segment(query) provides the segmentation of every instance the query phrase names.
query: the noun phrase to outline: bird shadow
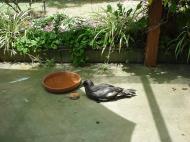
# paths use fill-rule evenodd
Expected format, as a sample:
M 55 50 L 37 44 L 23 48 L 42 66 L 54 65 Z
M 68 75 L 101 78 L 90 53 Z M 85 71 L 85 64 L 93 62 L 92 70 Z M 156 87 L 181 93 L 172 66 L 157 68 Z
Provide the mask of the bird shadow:
M 124 99 L 130 99 L 138 95 L 135 95 L 137 94 L 130 96 L 121 96 L 115 99 L 105 100 L 97 101 L 95 100 L 96 103 L 98 103 L 105 102 L 103 103 L 110 102 L 114 102 Z

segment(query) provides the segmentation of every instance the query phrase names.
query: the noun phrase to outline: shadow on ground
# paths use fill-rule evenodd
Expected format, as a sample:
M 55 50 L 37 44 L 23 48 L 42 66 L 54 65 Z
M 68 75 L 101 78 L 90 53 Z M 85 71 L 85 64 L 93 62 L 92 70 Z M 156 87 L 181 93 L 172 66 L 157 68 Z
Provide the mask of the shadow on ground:
M 190 80 L 190 73 L 189 75 L 190 67 L 189 65 L 170 65 L 172 64 L 164 65 L 158 65 L 157 67 L 153 68 L 149 68 L 142 65 L 138 65 L 132 64 L 134 65 L 123 65 L 123 71 L 127 72 L 128 73 L 132 73 L 132 76 L 136 76 L 141 77 L 147 76 L 152 82 L 157 83 L 172 83 L 172 81 L 181 78 L 189 78 Z M 182 80 L 181 82 L 183 85 L 184 81 L 183 83 L 184 80 Z M 177 82 L 180 83 L 180 80 Z
M 162 65 L 156 68 L 147 68 L 143 66 L 135 65 L 124 65 L 123 67 L 123 71 L 130 73 L 134 76 L 138 76 L 139 77 L 143 87 L 148 101 L 149 107 L 151 111 L 158 134 L 161 142 L 172 142 L 172 138 L 171 137 L 165 121 L 161 111 L 158 103 L 156 99 L 156 95 L 155 95 L 153 90 L 151 86 L 151 83 L 159 83 L 157 84 L 171 83 L 175 80 L 174 84 L 175 83 L 184 84 L 189 82 L 184 82 L 183 78 L 190 79 L 190 73 L 189 75 L 190 67 L 190 66 L 186 65 Z
M 155 125 L 157 129 L 158 134 L 160 138 L 160 141 L 163 142 L 172 142 L 172 140 L 167 127 L 164 119 L 159 106 L 155 96 L 155 94 L 154 94 L 149 81 L 147 77 L 145 76 L 141 76 L 141 79 L 144 90 L 148 101 L 148 103 L 150 107 L 151 112 L 155 123 Z
M 47 92 L 42 88 L 41 84 L 41 80 L 45 74 L 50 72 L 53 70 L 35 70 L 31 71 L 9 70 L 0 70 L 0 127 L 1 125 L 0 134 L 0 141 L 5 142 L 12 142 L 10 141 L 19 142 L 54 142 L 62 141 L 69 142 L 115 142 L 119 140 L 121 142 L 130 142 L 131 138 L 135 125 L 136 124 L 123 118 L 112 112 L 104 107 L 100 104 L 90 100 L 85 96 L 84 92 L 80 88 L 78 91 L 81 95 L 81 99 L 73 101 L 69 99 L 67 95 L 53 95 Z M 20 78 L 24 77 L 28 79 L 19 82 L 9 83 Z

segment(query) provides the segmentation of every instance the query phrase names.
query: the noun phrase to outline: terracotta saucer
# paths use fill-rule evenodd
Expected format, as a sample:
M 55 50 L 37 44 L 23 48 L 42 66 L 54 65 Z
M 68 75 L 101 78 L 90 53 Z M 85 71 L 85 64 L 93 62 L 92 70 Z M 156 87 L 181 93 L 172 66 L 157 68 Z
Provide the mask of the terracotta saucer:
M 76 73 L 67 71 L 62 71 L 64 72 L 56 72 L 49 74 L 46 76 L 44 78 L 42 82 L 43 85 L 46 90 L 53 93 L 63 93 L 67 92 L 72 91 L 78 87 L 80 85 L 81 81 L 80 75 Z

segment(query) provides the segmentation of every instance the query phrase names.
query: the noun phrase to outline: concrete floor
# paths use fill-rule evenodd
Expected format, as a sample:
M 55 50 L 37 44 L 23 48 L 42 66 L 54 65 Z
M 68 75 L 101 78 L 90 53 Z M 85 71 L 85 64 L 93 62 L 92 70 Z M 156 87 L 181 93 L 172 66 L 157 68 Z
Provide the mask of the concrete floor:
M 24 64 L 19 64 L 15 65 L 9 64 L 0 64 L 0 142 L 190 142 L 190 136 L 190 65 L 160 65 L 156 68 L 151 69 L 147 68 L 142 65 L 117 65 L 113 64 L 109 65 L 96 64 L 83 68 L 75 68 L 67 64 L 59 65 L 55 68 L 41 68 Z M 137 90 L 137 96 L 129 99 L 124 99 L 112 102 L 102 103 L 97 103 L 86 98 L 83 87 L 77 90 L 81 95 L 80 100 L 69 100 L 68 94 L 62 95 L 54 95 L 45 91 L 40 83 L 45 74 L 58 70 L 69 70 L 77 72 L 81 75 L 82 79 L 90 79 L 97 83 L 107 83 L 126 88 L 133 88 Z M 22 77 L 24 79 L 19 81 Z

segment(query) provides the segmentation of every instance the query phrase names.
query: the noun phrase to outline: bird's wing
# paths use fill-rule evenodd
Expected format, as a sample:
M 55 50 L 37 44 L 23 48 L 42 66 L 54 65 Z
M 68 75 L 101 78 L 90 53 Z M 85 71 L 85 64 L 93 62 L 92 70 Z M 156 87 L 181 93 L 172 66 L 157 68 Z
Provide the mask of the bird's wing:
M 96 91 L 107 88 L 108 87 L 115 87 L 113 85 L 105 84 L 101 84 L 93 86 L 91 88 L 92 91 Z
M 97 94 L 98 96 L 102 96 L 103 95 L 114 91 L 112 87 L 108 87 L 100 86 L 98 87 L 94 88 L 96 89 L 92 88 L 93 93 Z
M 93 91 L 93 94 L 100 99 L 107 99 L 108 100 L 116 97 L 116 95 L 124 89 L 116 87 L 102 86 L 98 86 L 100 87 L 96 87 L 96 91 Z

